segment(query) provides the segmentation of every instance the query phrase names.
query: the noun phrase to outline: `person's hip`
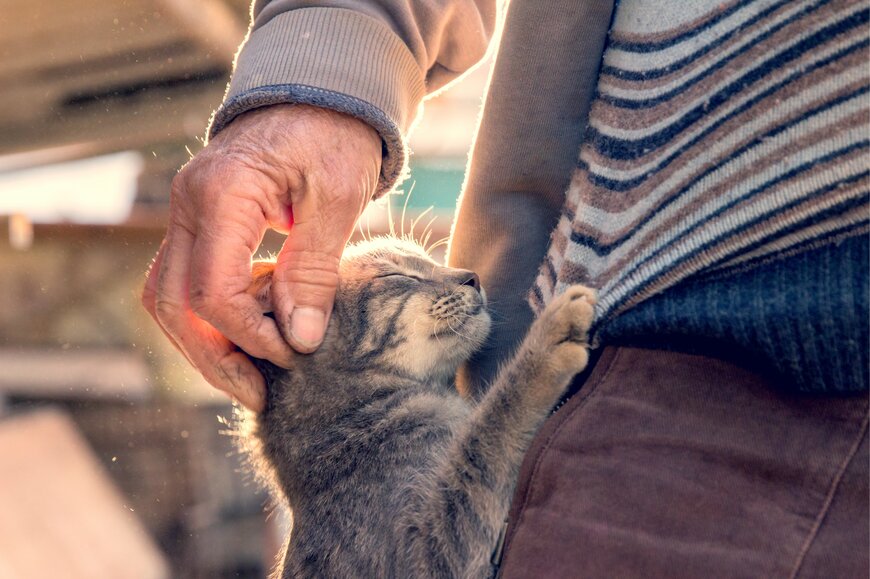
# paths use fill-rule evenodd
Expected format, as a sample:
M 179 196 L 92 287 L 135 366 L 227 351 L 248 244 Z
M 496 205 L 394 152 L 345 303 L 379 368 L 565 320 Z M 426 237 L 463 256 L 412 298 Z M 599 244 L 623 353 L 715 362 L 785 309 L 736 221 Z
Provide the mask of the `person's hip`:
M 512 507 L 500 577 L 757 577 L 761 576 L 840 577 L 865 576 L 868 568 L 868 400 L 865 394 L 838 397 L 790 393 L 768 378 L 718 358 L 638 348 L 606 348 L 583 386 L 544 424 L 526 458 Z

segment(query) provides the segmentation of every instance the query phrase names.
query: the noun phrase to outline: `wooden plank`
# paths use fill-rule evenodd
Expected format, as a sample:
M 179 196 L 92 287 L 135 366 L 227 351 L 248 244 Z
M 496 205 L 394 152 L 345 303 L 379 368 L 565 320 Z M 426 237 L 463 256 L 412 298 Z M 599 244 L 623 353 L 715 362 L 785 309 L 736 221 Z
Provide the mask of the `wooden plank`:
M 45 24 L 49 25 L 70 20 L 73 15 L 80 13 L 84 19 L 88 14 L 100 11 L 117 15 L 129 11 L 135 11 L 139 12 L 153 5 L 154 0 L 129 0 L 108 3 L 103 0 L 72 0 L 61 2 L 54 0 L 31 0 L 25 3 L 18 0 L 0 0 L 0 25 L 7 28 L 22 27 L 37 27 Z
M 0 77 L 5 81 L 15 81 L 20 76 L 26 78 L 41 74 L 42 68 L 49 68 L 57 74 L 63 74 L 63 67 L 70 67 L 69 75 L 76 75 L 76 69 L 90 60 L 121 55 L 129 55 L 134 58 L 137 51 L 146 51 L 176 41 L 185 37 L 184 31 L 172 24 L 165 26 L 151 25 L 146 29 L 130 34 L 117 34 L 89 23 L 86 28 L 77 30 L 64 29 L 60 31 L 44 30 L 39 29 L 16 42 L 7 41 L 0 44 L 0 50 L 4 57 L 0 63 Z M 70 50 L 69 45 L 75 45 L 75 50 Z M 62 43 L 58 42 L 58 38 L 67 40 Z M 111 26 L 110 22 L 104 25 Z
M 0 478 L 2 485 L 0 506 L 0 579 L 43 579 L 51 577 L 70 579 L 85 579 L 108 577 L 115 579 L 167 579 L 170 571 L 165 560 L 110 480 L 69 418 L 57 411 L 48 410 L 0 421 Z
M 196 76 L 203 71 L 213 75 L 216 68 L 208 66 L 210 61 L 195 51 L 156 61 L 136 62 L 111 68 L 84 72 L 71 77 L 53 76 L 43 80 L 16 83 L 0 93 L 0 112 L 0 123 L 6 115 L 12 116 L 14 110 L 14 120 L 18 123 L 46 116 L 47 111 L 63 112 L 70 99 L 81 98 L 90 95 L 126 90 L 130 87 L 144 84 L 165 82 L 169 79 L 182 79 Z M 227 66 L 226 71 L 227 78 L 230 70 Z
M 213 51 L 219 58 L 231 63 L 237 49 L 247 32 L 246 24 L 239 21 L 234 12 L 221 0 L 159 0 L 159 4 L 163 6 L 175 20 L 183 26 L 191 37 L 195 38 L 206 50 Z
M 19 349 L 0 349 L 0 394 L 24 396 L 36 398 L 141 399 L 149 397 L 152 393 L 148 377 L 148 368 L 142 357 L 132 352 L 109 350 L 63 350 Z
M 214 82 L 195 91 L 155 90 L 121 102 L 108 99 L 104 103 L 72 110 L 61 116 L 48 116 L 23 123 L 0 117 L 0 155 L 20 153 L 44 148 L 93 143 L 100 153 L 143 147 L 153 143 L 192 140 L 203 135 L 212 110 L 220 104 L 224 91 L 224 82 Z
M 54 33 L 54 44 L 63 45 L 65 31 L 72 33 L 92 32 L 98 27 L 121 34 L 132 31 L 135 24 L 146 24 L 150 21 L 161 19 L 160 11 L 154 0 L 125 0 L 121 2 L 107 2 L 99 0 L 31 0 L 24 2 L 17 0 L 0 0 L 0 48 L 6 43 L 16 41 L 42 31 Z

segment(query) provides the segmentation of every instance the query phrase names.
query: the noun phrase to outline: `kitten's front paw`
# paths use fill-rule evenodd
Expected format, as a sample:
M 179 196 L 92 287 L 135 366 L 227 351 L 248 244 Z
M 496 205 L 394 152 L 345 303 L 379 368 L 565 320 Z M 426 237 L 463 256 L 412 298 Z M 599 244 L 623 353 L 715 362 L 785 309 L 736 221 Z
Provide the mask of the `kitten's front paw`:
M 558 296 L 546 307 L 535 324 L 534 330 L 544 349 L 543 353 L 548 359 L 552 369 L 557 375 L 572 376 L 585 368 L 588 361 L 588 331 L 592 322 L 596 299 L 594 290 L 580 285 L 574 285 Z

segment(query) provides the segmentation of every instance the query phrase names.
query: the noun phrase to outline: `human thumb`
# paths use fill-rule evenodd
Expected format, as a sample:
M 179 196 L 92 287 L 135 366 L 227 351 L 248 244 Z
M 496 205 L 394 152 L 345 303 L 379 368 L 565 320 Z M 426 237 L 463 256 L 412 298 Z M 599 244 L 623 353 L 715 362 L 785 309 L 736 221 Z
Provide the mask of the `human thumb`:
M 330 319 L 339 282 L 339 265 L 343 249 L 352 232 L 353 220 L 345 227 L 335 221 L 327 228 L 320 218 L 309 222 L 298 222 L 293 225 L 277 258 L 272 287 L 272 300 L 278 325 L 284 337 L 293 349 L 301 353 L 315 352 L 322 342 Z

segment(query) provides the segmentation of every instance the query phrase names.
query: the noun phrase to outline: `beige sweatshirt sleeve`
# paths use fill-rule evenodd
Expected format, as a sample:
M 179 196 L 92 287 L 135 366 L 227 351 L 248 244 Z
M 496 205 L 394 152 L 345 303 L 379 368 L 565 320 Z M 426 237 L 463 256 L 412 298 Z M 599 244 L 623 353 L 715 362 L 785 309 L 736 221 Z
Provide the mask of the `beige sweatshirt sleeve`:
M 384 141 L 384 156 L 379 195 L 393 187 L 404 171 L 407 157 L 405 138 L 425 96 L 443 87 L 477 63 L 485 54 L 495 26 L 498 0 L 255 0 L 251 30 L 237 57 L 233 75 L 224 101 L 213 117 L 209 132 L 213 136 L 240 114 L 254 108 L 281 103 L 304 103 L 328 108 L 352 115 L 367 122 L 378 131 Z

